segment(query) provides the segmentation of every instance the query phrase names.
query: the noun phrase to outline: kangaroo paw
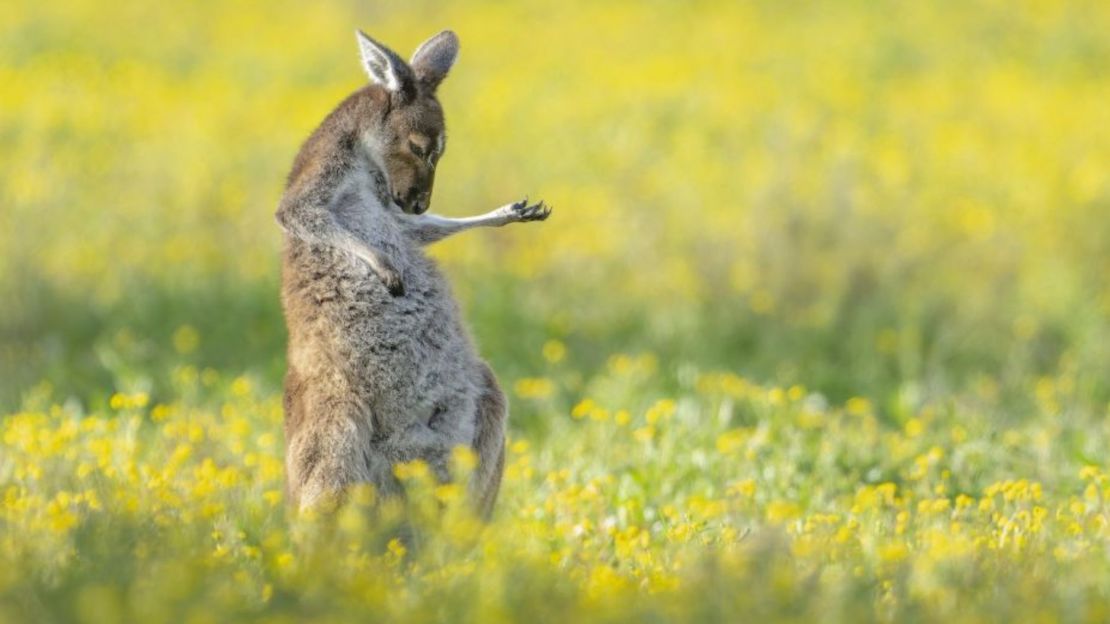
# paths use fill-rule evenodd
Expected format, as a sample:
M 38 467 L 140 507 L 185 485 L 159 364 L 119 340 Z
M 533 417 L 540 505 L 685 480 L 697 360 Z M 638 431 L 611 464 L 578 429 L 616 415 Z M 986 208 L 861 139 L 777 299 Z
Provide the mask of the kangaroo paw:
M 545 204 L 542 200 L 534 204 L 529 205 L 527 197 L 519 202 L 512 204 L 510 208 L 515 219 L 521 222 L 546 220 L 551 213 L 551 208 Z

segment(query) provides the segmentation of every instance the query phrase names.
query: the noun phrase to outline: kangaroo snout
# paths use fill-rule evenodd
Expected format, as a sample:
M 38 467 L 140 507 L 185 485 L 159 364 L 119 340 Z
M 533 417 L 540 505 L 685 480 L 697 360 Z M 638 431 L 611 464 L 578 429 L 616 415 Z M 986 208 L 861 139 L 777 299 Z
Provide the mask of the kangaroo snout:
M 414 187 L 405 192 L 401 193 L 394 193 L 393 200 L 405 213 L 419 215 L 427 211 L 430 205 L 431 190 L 422 191 Z

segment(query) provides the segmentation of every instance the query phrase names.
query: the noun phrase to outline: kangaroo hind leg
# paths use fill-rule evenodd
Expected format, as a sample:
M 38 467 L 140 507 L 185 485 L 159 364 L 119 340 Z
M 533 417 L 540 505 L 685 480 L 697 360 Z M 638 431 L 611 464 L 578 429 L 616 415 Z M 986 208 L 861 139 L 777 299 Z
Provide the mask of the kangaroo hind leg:
M 351 400 L 316 397 L 309 397 L 298 406 L 304 413 L 298 414 L 296 426 L 287 432 L 286 467 L 288 493 L 291 504 L 303 510 L 322 504 L 332 505 L 341 503 L 349 486 L 356 483 L 372 481 L 370 449 L 370 424 Z

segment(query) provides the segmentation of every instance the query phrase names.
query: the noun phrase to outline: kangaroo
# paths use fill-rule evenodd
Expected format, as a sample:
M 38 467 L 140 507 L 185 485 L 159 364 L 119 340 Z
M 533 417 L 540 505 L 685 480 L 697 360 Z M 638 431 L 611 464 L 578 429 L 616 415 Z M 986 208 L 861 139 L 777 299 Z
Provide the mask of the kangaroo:
M 286 492 L 289 503 L 303 510 L 328 501 L 341 502 L 348 485 L 371 483 L 381 497 L 403 496 L 403 488 L 392 472 L 395 463 L 419 459 L 427 463 L 441 482 L 449 479 L 449 458 L 455 445 L 472 448 L 478 460 L 468 488 L 477 514 L 488 518 L 496 499 L 503 471 L 507 401 L 490 367 L 477 354 L 447 282 L 422 247 L 465 229 L 547 219 L 552 211 L 542 202 L 517 201 L 476 217 L 452 218 L 428 214 L 436 167 L 446 148 L 445 122 L 435 91 L 457 58 L 459 42 L 453 31 L 443 31 L 418 46 L 409 63 L 359 30 L 357 42 L 370 83 L 342 101 L 303 144 L 293 164 L 275 216 L 284 233 L 282 304 L 288 330 L 287 369 L 284 387 Z

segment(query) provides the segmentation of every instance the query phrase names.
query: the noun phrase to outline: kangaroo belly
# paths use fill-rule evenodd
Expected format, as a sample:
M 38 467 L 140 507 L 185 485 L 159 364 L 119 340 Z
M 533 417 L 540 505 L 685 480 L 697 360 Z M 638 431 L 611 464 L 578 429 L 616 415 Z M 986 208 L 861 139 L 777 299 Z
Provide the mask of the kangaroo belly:
M 469 444 L 474 432 L 473 420 L 480 389 L 474 375 L 478 360 L 445 281 L 432 262 L 419 256 L 406 261 L 404 296 L 394 297 L 369 269 L 345 258 L 337 258 L 330 268 L 288 278 L 283 296 L 287 316 L 297 316 L 300 322 L 290 324 L 289 365 L 307 385 L 313 383 L 313 376 L 339 378 L 367 409 L 375 440 L 389 440 L 403 435 L 415 426 L 428 426 L 438 431 L 446 445 Z M 287 265 L 286 271 L 297 271 L 299 267 Z

